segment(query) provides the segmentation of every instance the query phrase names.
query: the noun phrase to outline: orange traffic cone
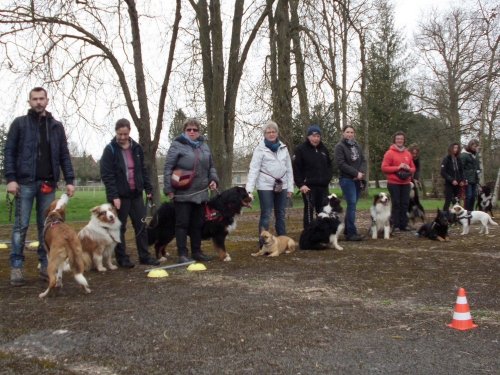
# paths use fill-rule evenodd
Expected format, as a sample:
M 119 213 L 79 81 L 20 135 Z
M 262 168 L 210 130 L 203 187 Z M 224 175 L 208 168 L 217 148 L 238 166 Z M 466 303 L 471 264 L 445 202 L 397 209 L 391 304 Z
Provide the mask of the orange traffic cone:
M 459 288 L 455 307 L 452 322 L 448 326 L 455 329 L 462 330 L 466 330 L 478 327 L 477 325 L 473 323 L 469 307 L 466 296 L 465 288 Z

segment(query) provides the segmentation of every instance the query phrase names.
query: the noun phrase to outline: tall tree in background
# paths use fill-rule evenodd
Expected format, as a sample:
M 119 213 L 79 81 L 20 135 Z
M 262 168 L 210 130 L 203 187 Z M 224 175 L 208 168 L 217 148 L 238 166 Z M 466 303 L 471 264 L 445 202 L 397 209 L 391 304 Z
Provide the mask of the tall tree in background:
M 187 117 L 182 109 L 177 109 L 175 112 L 174 118 L 170 125 L 168 138 L 170 143 L 178 136 L 183 132 L 183 124 Z
M 271 85 L 273 100 L 273 118 L 278 124 L 280 128 L 280 139 L 292 150 L 293 148 L 292 129 L 293 125 L 292 116 L 291 64 L 291 37 L 289 7 L 289 0 L 278 0 L 274 15 L 269 16 L 270 24 L 271 69 Z
M 151 175 L 155 198 L 159 203 L 160 195 L 155 156 L 158 146 L 163 123 L 163 117 L 181 15 L 181 1 L 177 0 L 169 50 L 167 55 L 158 97 L 156 124 L 152 123 L 150 105 L 154 102 L 152 93 L 157 91 L 147 86 L 149 73 L 144 61 L 141 38 L 140 15 L 134 0 L 115 1 L 114 4 L 104 5 L 95 2 L 79 1 L 48 0 L 44 1 L 13 1 L 8 5 L 2 4 L 0 11 L 0 24 L 9 26 L 0 33 L 0 40 L 6 39 L 6 53 L 8 60 L 14 48 L 18 56 L 9 61 L 12 70 L 19 71 L 21 64 L 27 61 L 27 75 L 34 75 L 40 80 L 52 86 L 59 87 L 80 109 L 84 101 L 103 96 L 110 108 L 115 98 L 124 102 L 131 118 L 139 133 L 139 142 L 144 149 L 145 163 Z M 81 113 L 82 118 L 92 117 L 92 113 Z M 106 81 L 106 77 L 115 77 L 111 82 Z M 70 86 L 69 92 L 64 89 Z M 94 103 L 95 107 L 102 103 Z
M 468 131 L 476 120 L 468 114 L 476 106 L 475 99 L 484 78 L 486 60 L 484 50 L 481 45 L 480 40 L 483 33 L 479 16 L 476 11 L 471 11 L 461 8 L 455 8 L 442 14 L 433 12 L 427 20 L 419 25 L 419 31 L 416 38 L 417 45 L 420 50 L 425 61 L 425 66 L 430 69 L 430 73 L 422 77 L 419 95 L 424 104 L 424 108 L 428 113 L 440 115 L 441 119 L 447 123 L 450 132 L 450 140 L 461 143 L 461 137 L 464 132 Z
M 4 123 L 0 126 L 0 181 L 3 181 L 4 177 L 4 153 L 5 145 L 7 137 L 7 132 L 8 132 L 7 128 Z
M 208 139 L 222 187 L 230 186 L 232 178 L 232 171 L 235 122 L 236 101 L 244 66 L 251 46 L 272 5 L 273 0 L 267 0 L 267 4 L 261 7 L 261 12 L 257 20 L 252 26 L 245 43 L 242 46 L 242 26 L 244 11 L 244 0 L 235 0 L 232 20 L 231 41 L 228 58 L 227 76 L 225 72 L 223 50 L 223 27 L 221 15 L 221 5 L 219 0 L 197 0 L 188 0 L 195 11 L 199 30 L 199 41 L 203 70 L 203 84 L 207 122 L 207 129 Z
M 394 13 L 392 5 L 386 0 L 380 0 L 375 3 L 377 13 L 375 27 L 368 49 L 368 58 L 366 84 L 366 117 L 369 124 L 369 140 L 371 168 L 374 177 L 378 181 L 381 175 L 380 166 L 384 154 L 391 142 L 392 134 L 398 130 L 406 130 L 410 95 L 405 78 L 405 57 L 403 53 L 404 46 L 401 35 L 395 30 L 394 21 Z

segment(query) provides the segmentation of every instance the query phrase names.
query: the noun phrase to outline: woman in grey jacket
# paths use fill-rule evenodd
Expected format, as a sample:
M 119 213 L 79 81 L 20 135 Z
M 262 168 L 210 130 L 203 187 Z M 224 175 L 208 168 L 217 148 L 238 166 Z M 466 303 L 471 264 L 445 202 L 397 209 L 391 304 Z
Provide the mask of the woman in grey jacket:
M 270 221 L 271 213 L 274 207 L 275 215 L 275 228 L 277 236 L 286 234 L 285 217 L 285 212 L 287 200 L 293 194 L 293 170 L 290 156 L 286 145 L 280 142 L 278 138 L 279 132 L 277 124 L 269 120 L 263 129 L 264 136 L 264 140 L 258 144 L 253 154 L 250 166 L 246 188 L 247 192 L 251 193 L 256 186 L 259 197 L 261 211 L 259 223 L 259 234 L 262 229 L 268 230 Z
M 191 241 L 191 248 L 192 258 L 199 261 L 208 261 L 212 259 L 201 251 L 201 234 L 204 214 L 202 204 L 208 200 L 208 190 L 216 190 L 218 183 L 218 178 L 209 148 L 200 134 L 201 122 L 194 118 L 187 118 L 183 125 L 183 133 L 173 141 L 167 155 L 164 171 L 164 192 L 169 198 L 174 200 L 176 219 L 175 235 L 180 263 L 188 262 L 187 235 L 189 234 Z M 194 171 L 195 175 L 189 187 L 182 190 L 172 188 L 171 180 L 173 171 L 178 168 L 189 171 Z

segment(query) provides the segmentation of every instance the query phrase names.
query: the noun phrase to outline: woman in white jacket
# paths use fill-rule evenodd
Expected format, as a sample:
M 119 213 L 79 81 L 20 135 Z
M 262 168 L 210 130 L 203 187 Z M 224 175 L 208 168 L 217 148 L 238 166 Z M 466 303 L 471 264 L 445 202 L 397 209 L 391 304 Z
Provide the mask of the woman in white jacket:
M 263 129 L 264 136 L 264 140 L 259 143 L 254 152 L 252 158 L 246 186 L 246 190 L 251 194 L 256 187 L 259 196 L 261 212 L 259 223 L 259 234 L 262 229 L 269 230 L 270 219 L 273 208 L 275 212 L 275 229 L 277 235 L 286 235 L 285 216 L 285 212 L 287 200 L 293 194 L 293 170 L 290 155 L 286 145 L 278 140 L 279 130 L 277 124 L 269 120 Z

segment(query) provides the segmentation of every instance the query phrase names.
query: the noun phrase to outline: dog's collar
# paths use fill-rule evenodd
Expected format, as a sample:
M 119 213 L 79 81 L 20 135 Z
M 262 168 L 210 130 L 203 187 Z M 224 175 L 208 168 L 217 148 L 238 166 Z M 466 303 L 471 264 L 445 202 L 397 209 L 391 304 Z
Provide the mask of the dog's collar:
M 110 228 L 105 227 L 104 229 L 108 232 L 109 236 L 111 237 L 114 242 L 119 243 L 121 242 L 119 238 L 118 240 L 114 238 L 111 232 Z

